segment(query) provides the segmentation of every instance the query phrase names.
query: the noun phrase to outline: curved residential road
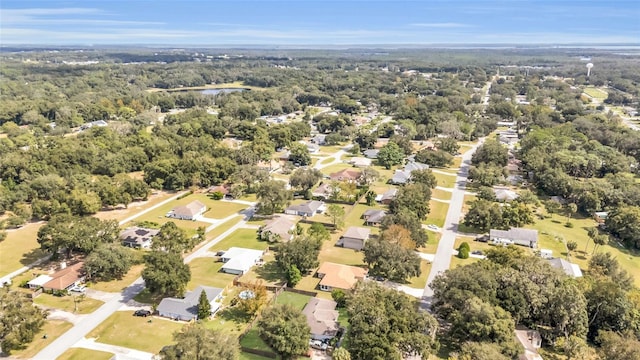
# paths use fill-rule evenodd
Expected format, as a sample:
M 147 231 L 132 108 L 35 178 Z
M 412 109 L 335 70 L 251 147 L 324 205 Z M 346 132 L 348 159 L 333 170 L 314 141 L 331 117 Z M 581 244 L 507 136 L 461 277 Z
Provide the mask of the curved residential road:
M 433 294 L 433 290 L 429 286 L 435 277 L 439 274 L 449 269 L 451 258 L 454 252 L 454 244 L 457 234 L 457 229 L 462 213 L 468 171 L 471 164 L 471 157 L 478 147 L 486 140 L 482 137 L 474 147 L 463 154 L 460 169 L 456 177 L 456 180 L 442 232 L 442 236 L 438 244 L 437 250 L 431 268 L 423 294 L 421 302 L 421 307 L 426 310 L 430 309 Z

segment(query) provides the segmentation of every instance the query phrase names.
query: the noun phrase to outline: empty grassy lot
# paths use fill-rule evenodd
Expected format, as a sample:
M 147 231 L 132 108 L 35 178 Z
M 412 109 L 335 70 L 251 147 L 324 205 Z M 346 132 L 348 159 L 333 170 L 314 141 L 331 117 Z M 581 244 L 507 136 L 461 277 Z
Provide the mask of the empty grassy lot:
M 37 231 L 45 224 L 43 223 L 30 223 L 18 229 L 7 230 L 7 237 L 4 241 L 0 242 L 0 276 L 4 276 L 25 266 L 33 262 L 46 255 L 43 251 L 40 250 L 40 246 L 37 241 Z
M 202 258 L 198 258 L 189 263 L 189 266 L 191 270 L 191 279 L 187 286 L 187 290 L 192 290 L 200 285 L 223 288 L 231 284 L 235 275 L 220 272 L 220 269 L 224 263 L 215 261 L 215 259 L 208 257 L 204 257 Z
M 452 196 L 452 192 L 438 189 L 432 189 L 432 198 L 434 198 L 442 200 L 450 200 Z
M 149 318 L 133 316 L 133 311 L 117 311 L 103 322 L 86 336 L 88 338 L 96 338 L 97 342 L 115 345 L 153 353 L 158 353 L 164 345 L 172 344 L 172 334 L 183 327 L 184 323 L 155 317 Z
M 26 348 L 21 350 L 12 351 L 12 357 L 18 359 L 31 359 L 42 349 L 47 346 L 73 326 L 71 323 L 60 320 L 47 320 L 41 330 L 36 333 L 32 342 L 28 344 Z M 47 339 L 43 338 L 46 333 Z
M 84 360 L 88 359 L 95 360 L 110 360 L 115 355 L 111 353 L 99 351 L 80 348 L 70 348 L 55 360 Z
M 77 299 L 77 311 L 75 311 L 76 307 L 74 296 L 65 296 L 59 297 L 44 293 L 34 299 L 34 303 L 45 307 L 59 309 L 67 312 L 81 314 L 86 314 L 91 313 L 104 304 L 104 302 L 90 298 L 85 296 L 84 300 Z
M 241 211 L 249 207 L 247 205 L 230 202 L 222 201 L 216 201 L 208 211 L 203 215 L 208 218 L 221 219 L 229 216 L 235 214 L 237 214 Z
M 159 191 L 149 196 L 148 201 L 131 202 L 126 209 L 117 209 L 105 211 L 100 211 L 93 216 L 103 220 L 121 220 L 133 215 L 145 209 L 155 205 L 177 194 L 174 192 Z
M 231 247 L 238 247 L 261 250 L 264 250 L 268 248 L 268 243 L 265 241 L 261 241 L 257 239 L 257 231 L 254 229 L 237 229 L 224 239 L 212 247 L 211 251 L 223 250 L 227 250 Z
M 598 88 L 592 87 L 587 87 L 583 89 L 583 92 L 593 98 L 604 100 L 608 97 L 608 93 L 605 91 Z

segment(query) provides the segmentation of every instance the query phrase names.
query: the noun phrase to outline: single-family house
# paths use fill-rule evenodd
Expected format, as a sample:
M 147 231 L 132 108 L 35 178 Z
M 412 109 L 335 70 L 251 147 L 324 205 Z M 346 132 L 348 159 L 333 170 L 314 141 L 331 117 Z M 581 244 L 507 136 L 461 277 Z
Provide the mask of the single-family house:
M 338 181 L 354 182 L 358 182 L 361 176 L 361 172 L 359 170 L 351 169 L 345 169 L 340 171 L 332 173 L 329 176 L 331 180 Z
M 501 201 L 508 202 L 512 201 L 518 198 L 519 195 L 515 192 L 506 188 L 498 187 L 494 188 L 493 187 L 493 191 L 497 200 Z
M 357 250 L 362 250 L 366 242 L 370 236 L 371 230 L 367 228 L 353 226 L 348 228 L 342 236 L 337 243 L 337 245 L 341 245 L 342 247 Z
M 604 224 L 606 220 L 608 217 L 608 212 L 595 212 L 594 214 L 594 218 L 598 224 Z
M 516 337 L 518 341 L 524 348 L 524 353 L 520 355 L 519 360 L 542 360 L 543 358 L 539 355 L 538 350 L 541 346 L 542 340 L 540 335 L 538 331 L 532 330 L 522 326 L 518 326 L 515 331 Z
M 392 188 L 383 193 L 383 194 L 379 195 L 379 199 L 377 196 L 375 200 L 383 204 L 388 205 L 396 198 L 398 192 L 398 188 Z
M 358 281 L 365 279 L 368 271 L 363 268 L 327 262 L 323 262 L 316 273 L 317 277 L 321 278 L 319 285 L 319 289 L 323 291 L 331 291 L 335 289 L 349 290 L 353 288 Z
M 314 340 L 325 340 L 330 339 L 336 336 L 339 328 L 338 318 L 339 314 L 336 309 L 337 303 L 334 301 L 312 297 L 305 306 L 302 312 L 306 316 L 307 322 L 310 328 L 311 338 Z
M 409 182 L 411 178 L 411 174 L 413 171 L 420 170 L 428 169 L 429 165 L 416 162 L 412 160 L 409 160 L 402 170 L 396 170 L 393 176 L 392 175 L 391 183 L 399 185 L 405 184 Z
M 279 241 L 286 242 L 290 241 L 293 237 L 292 231 L 295 227 L 295 222 L 291 221 L 291 220 L 284 216 L 279 216 L 274 218 L 267 221 L 265 225 L 260 228 L 260 234 L 263 239 L 267 237 L 277 236 Z M 278 242 L 277 240 L 272 242 Z
M 151 247 L 153 237 L 159 233 L 159 229 L 153 229 L 134 226 L 135 227 L 130 227 L 124 230 L 120 233 L 120 239 L 123 246 L 132 247 L 130 248 L 146 249 Z
M 320 145 L 325 145 L 326 141 L 326 135 L 322 134 L 317 134 L 319 135 L 315 135 L 310 141 L 315 144 Z
M 548 261 L 551 266 L 555 268 L 560 269 L 569 276 L 574 277 L 582 277 L 582 272 L 579 265 L 570 262 L 564 259 L 560 258 L 549 259 Z
M 205 204 L 197 200 L 196 200 L 186 205 L 174 207 L 166 216 L 172 218 L 184 220 L 195 220 L 206 212 L 207 208 Z
M 43 288 L 44 291 L 58 291 L 67 290 L 82 283 L 85 278 L 84 272 L 82 270 L 84 263 L 80 262 L 67 266 L 65 262 L 62 262 L 59 270 L 53 274 L 41 275 L 28 282 L 28 286 L 33 289 Z
M 249 271 L 249 269 L 260 261 L 264 253 L 262 250 L 249 249 L 245 248 L 231 247 L 220 256 L 221 261 L 225 263 L 221 268 L 221 271 L 230 274 L 241 275 Z
M 318 213 L 322 213 L 325 209 L 325 203 L 321 201 L 314 200 L 303 203 L 289 206 L 284 210 L 285 214 L 302 216 L 307 217 L 311 217 Z
M 317 144 L 310 142 L 306 143 L 304 143 L 304 144 L 309 152 L 311 154 L 315 154 L 319 152 L 320 148 L 321 147 Z
M 378 149 L 368 149 L 364 151 L 363 154 L 366 158 L 373 159 L 377 159 L 377 158 L 379 151 Z
M 316 188 L 316 189 L 312 191 L 312 195 L 314 198 L 325 199 L 331 198 L 331 197 L 334 192 L 335 191 L 339 192 L 339 188 L 333 189 L 335 188 L 329 184 L 331 183 L 326 182 L 321 184 Z
M 505 245 L 514 244 L 535 248 L 537 247 L 538 235 L 538 231 L 536 230 L 520 228 L 511 228 L 505 231 L 506 230 L 491 229 L 489 236 L 490 240 L 495 244 Z
M 212 194 L 216 193 L 220 193 L 225 198 L 232 198 L 230 191 L 231 191 L 230 186 L 226 185 L 218 185 L 210 187 L 207 191 L 207 193 Z
M 224 289 L 205 286 L 199 286 L 194 290 L 186 293 L 184 299 L 174 298 L 164 298 L 157 307 L 157 311 L 159 316 L 176 320 L 189 321 L 194 320 L 198 318 L 198 307 L 200 295 L 204 291 L 211 306 L 211 316 L 221 307 L 222 293 Z
M 376 226 L 381 224 L 382 220 L 386 215 L 386 213 L 384 210 L 374 209 L 369 209 L 364 212 L 362 217 L 365 221 L 365 225 L 372 226 Z
M 362 168 L 371 166 L 372 162 L 372 160 L 367 158 L 361 157 L 354 157 L 349 160 L 349 163 L 356 167 L 358 167 Z

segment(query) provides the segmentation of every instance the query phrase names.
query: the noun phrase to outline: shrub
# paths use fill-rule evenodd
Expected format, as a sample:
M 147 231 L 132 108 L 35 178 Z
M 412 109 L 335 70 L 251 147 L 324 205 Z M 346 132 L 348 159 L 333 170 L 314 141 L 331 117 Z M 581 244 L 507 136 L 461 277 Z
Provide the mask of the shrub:
M 461 248 L 458 252 L 458 257 L 462 259 L 466 259 L 469 258 L 469 250 L 466 248 Z
M 468 253 L 470 250 L 470 245 L 466 242 L 462 242 L 459 247 L 458 250 L 459 251 L 463 250 L 461 249 L 466 249 Z
M 569 228 L 573 228 L 574 226 L 575 225 L 571 222 L 567 222 L 566 224 L 565 222 L 565 227 Z
M 214 200 L 221 200 L 224 196 L 221 191 L 217 191 L 212 193 L 211 192 L 210 197 Z
M 339 289 L 333 289 L 331 293 L 332 299 L 337 303 L 337 307 L 340 308 L 344 307 L 346 303 L 346 295 L 343 290 Z

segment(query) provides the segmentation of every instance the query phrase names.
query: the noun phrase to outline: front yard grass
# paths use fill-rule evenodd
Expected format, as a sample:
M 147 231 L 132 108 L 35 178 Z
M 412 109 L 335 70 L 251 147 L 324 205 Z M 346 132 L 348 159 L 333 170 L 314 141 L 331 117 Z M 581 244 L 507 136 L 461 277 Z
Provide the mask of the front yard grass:
M 70 348 L 55 360 L 84 360 L 88 359 L 97 360 L 111 360 L 114 354 L 107 352 L 92 350 L 81 348 Z
M 454 249 L 457 250 L 462 242 L 466 242 L 469 244 L 471 252 L 472 251 L 474 251 L 479 250 L 484 252 L 482 253 L 486 253 L 486 251 L 490 249 L 495 248 L 495 246 L 487 242 L 488 243 L 476 241 L 475 242 L 473 237 L 457 237 L 454 244 Z
M 428 254 L 435 254 L 437 250 L 438 244 L 442 235 L 441 233 L 432 232 L 427 230 L 425 230 L 428 236 L 428 240 L 426 245 L 417 249 L 420 252 Z
M 121 292 L 125 288 L 132 284 L 137 278 L 141 276 L 141 273 L 145 265 L 139 264 L 137 265 L 133 265 L 128 272 L 124 275 L 122 279 L 109 281 L 105 282 L 103 281 L 95 283 L 90 283 L 89 287 L 96 290 L 108 292 Z
M 222 250 L 227 250 L 232 247 L 238 247 L 261 250 L 264 250 L 268 248 L 268 243 L 265 241 L 261 241 L 257 239 L 257 233 L 256 229 L 237 229 L 224 239 L 218 243 L 211 247 L 211 251 Z
M 339 164 L 334 164 L 329 166 L 322 169 L 321 170 L 322 173 L 326 175 L 330 175 L 332 173 L 340 171 L 345 169 L 352 168 L 355 170 L 359 170 L 358 169 L 349 164 L 343 163 L 337 163 Z
M 431 263 L 422 259 L 420 267 L 421 271 L 421 275 L 417 277 L 413 277 L 408 280 L 407 286 L 414 288 L 424 288 L 426 285 L 427 279 L 431 270 Z
M 272 352 L 274 351 L 260 338 L 257 328 L 253 328 L 247 332 L 240 341 L 241 346 L 248 348 L 265 351 Z
M 85 337 L 90 338 L 96 338 L 97 342 L 115 345 L 152 353 L 157 354 L 163 346 L 173 343 L 172 337 L 174 332 L 179 331 L 185 324 L 181 322 L 163 319 L 155 317 L 151 318 L 137 317 L 133 316 L 133 311 L 117 311 L 94 329 Z
M 7 237 L 4 241 L 0 242 L 0 276 L 4 276 L 29 264 L 45 256 L 47 254 L 40 249 L 40 245 L 37 241 L 37 231 L 44 225 L 44 221 L 39 223 L 29 223 L 18 229 L 7 230 Z
M 12 351 L 12 357 L 19 359 L 31 359 L 42 349 L 47 346 L 73 326 L 71 323 L 61 320 L 46 320 L 44 325 L 34 336 L 34 340 L 26 346 L 28 347 L 21 350 Z M 46 340 L 44 337 L 46 334 Z
M 439 186 L 447 188 L 453 188 L 455 184 L 456 179 L 456 175 L 455 174 L 447 175 L 437 172 L 432 172 L 435 177 L 437 181 L 437 186 Z
M 442 200 L 450 200 L 452 196 L 452 192 L 438 189 L 432 189 L 432 198 L 434 198 Z
M 451 257 L 450 269 L 454 269 L 460 266 L 463 266 L 468 265 L 481 260 L 479 259 L 470 257 L 466 259 L 461 259 L 455 255 Z
M 214 258 L 206 257 L 195 259 L 188 264 L 191 270 L 191 279 L 187 286 L 187 290 L 192 290 L 201 285 L 215 287 L 223 289 L 232 283 L 235 275 L 220 272 L 220 269 L 224 263 L 216 261 Z
M 275 301 L 276 304 L 287 304 L 291 305 L 297 309 L 302 310 L 312 297 L 305 295 L 292 292 L 288 291 L 282 291 L 278 296 Z
M 75 311 L 76 305 L 74 302 L 74 296 L 55 296 L 44 292 L 34 299 L 34 303 L 45 307 L 59 309 L 67 312 L 81 314 L 90 314 L 104 304 L 102 301 L 90 298 L 85 296 L 83 300 L 78 299 L 77 304 L 77 311 Z
M 427 218 L 423 223 L 427 224 L 431 224 L 435 225 L 439 227 L 443 227 L 445 220 L 449 207 L 449 203 L 445 203 L 437 201 L 432 200 L 431 199 L 429 203 L 430 207 L 430 212 L 427 217 Z
M 215 201 L 215 204 L 203 215 L 208 218 L 221 219 L 229 216 L 235 214 L 237 214 L 241 211 L 249 207 L 247 205 L 230 202 L 224 201 Z

